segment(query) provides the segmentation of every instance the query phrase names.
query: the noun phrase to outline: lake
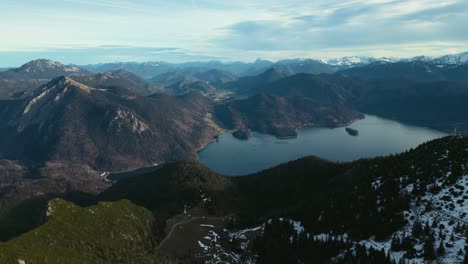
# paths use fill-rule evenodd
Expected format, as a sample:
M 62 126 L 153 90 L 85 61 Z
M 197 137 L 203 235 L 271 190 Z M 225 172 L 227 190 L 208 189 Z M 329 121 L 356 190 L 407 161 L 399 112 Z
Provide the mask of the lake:
M 229 133 L 220 135 L 219 140 L 211 143 L 198 153 L 200 162 L 214 170 L 225 175 L 243 175 L 253 173 L 300 157 L 312 155 L 335 161 L 350 161 L 358 159 L 398 153 L 414 147 L 427 141 L 448 135 L 442 132 L 428 128 L 405 124 L 399 122 L 366 114 L 366 118 L 355 122 L 347 126 L 335 128 L 309 127 L 298 129 L 298 137 L 288 139 L 278 139 L 274 136 L 253 132 L 250 140 L 240 140 L 235 138 Z M 359 136 L 352 136 L 344 129 L 348 127 L 359 131 Z

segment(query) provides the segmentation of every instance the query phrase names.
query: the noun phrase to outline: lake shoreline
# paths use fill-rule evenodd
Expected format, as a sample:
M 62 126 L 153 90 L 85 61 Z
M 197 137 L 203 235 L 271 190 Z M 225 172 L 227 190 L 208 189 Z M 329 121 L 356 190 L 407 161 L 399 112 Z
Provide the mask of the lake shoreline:
M 217 144 L 210 144 L 197 153 L 198 161 L 208 167 L 224 175 L 230 176 L 250 174 L 292 160 L 307 156 L 314 156 L 337 162 L 347 162 L 364 158 L 370 158 L 403 152 L 427 141 L 448 135 L 435 129 L 406 124 L 396 121 L 372 115 L 363 115 L 365 116 L 335 127 L 314 126 L 310 124 L 297 128 L 298 136 L 293 138 L 278 138 L 273 135 L 253 131 L 251 139 L 245 140 L 240 140 L 227 133 L 220 134 Z M 348 126 L 352 124 L 352 128 L 359 131 L 360 137 L 350 137 L 346 130 L 339 128 Z

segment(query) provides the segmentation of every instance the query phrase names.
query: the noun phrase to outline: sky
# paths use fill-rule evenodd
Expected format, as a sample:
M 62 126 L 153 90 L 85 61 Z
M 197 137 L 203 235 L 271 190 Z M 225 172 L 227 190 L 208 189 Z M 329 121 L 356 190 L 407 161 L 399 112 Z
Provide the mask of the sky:
M 239 0 L 231 1 L 209 0 L 20 0 L 0 0 L 0 67 L 18 66 L 32 59 L 46 58 L 60 61 L 64 63 L 85 64 L 124 61 L 161 61 L 176 62 L 218 60 L 223 61 L 252 61 L 258 58 L 273 60 L 292 58 L 335 58 L 348 56 L 397 57 L 409 57 L 421 55 L 438 56 L 468 51 L 468 0 L 352 0 L 346 1 L 324 0 Z

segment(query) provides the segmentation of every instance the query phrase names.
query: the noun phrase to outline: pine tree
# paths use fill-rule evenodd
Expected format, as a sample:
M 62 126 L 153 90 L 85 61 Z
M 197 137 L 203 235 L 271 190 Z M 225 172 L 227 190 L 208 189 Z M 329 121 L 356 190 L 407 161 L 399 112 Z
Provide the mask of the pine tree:
M 445 248 L 443 244 L 443 241 L 441 240 L 438 248 L 437 251 L 438 256 L 442 256 L 445 255 Z
M 452 167 L 452 172 L 448 178 L 447 179 L 447 183 L 455 183 L 457 179 L 461 177 L 463 173 L 463 169 L 461 163 L 457 162 L 453 162 Z
M 400 251 L 401 249 L 401 244 L 400 239 L 398 235 L 394 235 L 392 239 L 391 246 L 391 250 L 394 251 Z
M 424 251 L 424 258 L 427 260 L 434 260 L 435 258 L 434 240 L 433 236 L 431 235 L 429 235 L 426 239 L 423 249 Z
M 412 236 L 416 238 L 419 238 L 422 234 L 422 227 L 420 222 L 415 222 L 412 229 Z
M 427 220 L 424 228 L 424 233 L 426 236 L 430 234 L 431 229 L 429 225 L 429 223 Z

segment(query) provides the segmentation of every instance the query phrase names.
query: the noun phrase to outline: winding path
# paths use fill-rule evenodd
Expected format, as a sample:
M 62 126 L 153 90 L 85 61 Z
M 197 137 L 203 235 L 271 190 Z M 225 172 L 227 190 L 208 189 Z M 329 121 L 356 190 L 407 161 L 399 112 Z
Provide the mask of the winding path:
M 185 221 L 179 222 L 173 225 L 170 231 L 166 237 L 162 240 L 158 247 L 159 248 L 161 248 L 164 243 L 169 239 L 170 239 L 172 235 L 176 228 L 180 226 L 191 222 L 196 220 L 203 219 L 207 219 L 207 217 L 195 217 Z
M 190 219 L 185 221 L 179 222 L 173 225 L 170 231 L 167 235 L 160 243 L 158 247 L 159 248 L 161 248 L 165 242 L 172 237 L 173 234 L 177 227 L 184 225 L 197 220 L 204 219 L 214 219 L 212 220 L 218 219 L 222 219 L 230 216 L 218 217 L 209 217 L 203 216 L 201 217 L 194 217 Z

